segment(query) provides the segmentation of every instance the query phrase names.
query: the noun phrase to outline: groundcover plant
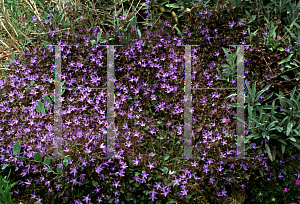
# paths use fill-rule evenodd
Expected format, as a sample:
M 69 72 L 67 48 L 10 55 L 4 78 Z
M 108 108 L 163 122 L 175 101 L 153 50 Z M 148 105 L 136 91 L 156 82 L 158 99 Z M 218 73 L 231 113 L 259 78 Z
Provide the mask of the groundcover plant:
M 255 158 L 251 160 L 229 160 L 236 152 L 234 108 L 228 105 L 236 102 L 234 90 L 193 90 L 193 154 L 198 156 L 200 160 L 171 160 L 183 154 L 184 92 L 184 48 L 175 45 L 200 45 L 192 48 L 192 73 L 193 88 L 208 87 L 236 87 L 236 75 L 223 65 L 231 64 L 229 54 L 234 58 L 235 48 L 228 46 L 235 44 L 253 44 L 253 48 L 245 46 L 245 83 L 249 83 L 246 94 L 246 103 L 248 107 L 255 108 L 251 98 L 255 98 L 255 104 L 276 102 L 276 112 L 285 112 L 274 92 L 284 97 L 292 91 L 296 83 L 285 84 L 286 90 L 280 91 L 280 79 L 264 80 L 269 75 L 281 74 L 286 71 L 279 63 L 283 60 L 292 62 L 289 52 L 296 49 L 278 40 L 277 49 L 270 50 L 270 38 L 262 30 L 254 36 L 246 21 L 226 22 L 217 10 L 209 11 L 202 7 L 194 7 L 180 38 L 176 37 L 171 22 L 158 20 L 156 24 L 151 23 L 136 34 L 136 38 L 124 47 L 115 47 L 115 123 L 117 159 L 107 160 L 96 159 L 106 155 L 106 127 L 105 106 L 107 95 L 106 90 L 74 89 L 65 89 L 62 94 L 63 146 L 63 160 L 54 160 L 53 132 L 54 118 L 53 82 L 55 53 L 52 45 L 56 44 L 61 45 L 62 77 L 66 87 L 106 87 L 107 58 L 106 54 L 108 46 L 100 46 L 100 41 L 108 43 L 111 33 L 100 34 L 97 28 L 81 29 L 75 33 L 65 32 L 66 37 L 51 43 L 38 39 L 35 47 L 25 52 L 21 59 L 16 59 L 7 64 L 7 68 L 14 70 L 7 79 L 1 81 L 1 141 L 1 166 L 6 165 L 3 173 L 13 172 L 15 181 L 20 181 L 12 189 L 12 196 L 16 198 L 20 194 L 43 203 L 177 203 L 220 202 L 228 193 L 238 189 L 243 189 L 255 179 L 267 177 L 278 183 L 270 171 L 269 152 L 275 153 L 258 142 L 269 142 L 271 150 L 275 147 L 281 152 L 281 147 L 279 141 L 262 138 L 257 142 L 262 148 L 257 147 L 254 143 L 246 144 L 247 156 Z M 282 191 L 286 184 L 282 183 L 276 190 L 282 194 L 274 201 L 279 203 L 296 201 L 299 190 L 295 188 L 288 192 Z M 287 145 L 286 163 L 297 165 L 299 158 L 287 154 L 298 151 Z M 273 63 L 263 67 L 261 58 Z M 266 95 L 261 92 L 257 99 L 253 95 L 265 88 Z M 250 118 L 249 112 L 245 111 L 245 118 Z M 53 32 L 48 39 L 57 35 Z M 39 111 L 45 106 L 45 113 Z M 277 172 L 280 183 L 281 173 Z M 286 127 L 282 123 L 279 129 Z M 49 30 L 56 30 L 51 25 Z M 123 35 L 131 35 L 129 31 Z

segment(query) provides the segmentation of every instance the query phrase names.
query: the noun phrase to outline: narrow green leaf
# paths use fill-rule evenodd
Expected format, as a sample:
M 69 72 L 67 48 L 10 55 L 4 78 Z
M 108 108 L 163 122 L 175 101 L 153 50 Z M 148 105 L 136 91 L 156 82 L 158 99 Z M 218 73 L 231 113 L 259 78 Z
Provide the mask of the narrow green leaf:
M 292 129 L 293 125 L 292 121 L 290 121 L 287 126 L 287 130 L 286 135 L 288 136 L 290 133 Z
M 2 170 L 3 170 L 8 166 L 10 165 L 8 164 L 6 164 L 2 166 Z
M 295 138 L 293 137 L 291 137 L 287 138 L 293 141 L 293 142 L 297 142 Z
M 280 77 L 286 80 L 287 81 L 292 80 L 286 75 L 281 75 Z
M 102 31 L 101 29 L 99 33 L 98 31 L 97 38 L 97 44 L 98 44 L 102 35 Z
M 174 4 L 167 4 L 164 6 L 169 7 L 176 8 L 180 8 L 180 6 L 176 3 L 172 3 Z
M 273 162 L 273 160 L 270 149 L 267 143 L 265 143 L 265 146 L 269 157 L 272 162 Z
M 289 61 L 293 54 L 290 55 L 285 59 L 279 62 L 278 64 L 280 65 L 281 64 Z
M 273 151 L 272 156 L 272 160 L 275 161 L 276 153 L 276 151 Z
M 281 143 L 282 154 L 284 154 L 286 145 L 282 144 Z
M 55 102 L 55 96 L 53 95 L 50 96 L 52 100 L 53 101 Z
M 50 168 L 49 167 L 45 169 L 47 172 L 55 172 Z
M 141 37 L 141 32 L 137 26 L 137 32 L 140 39 Z
M 176 25 L 174 27 L 177 31 L 180 36 L 182 36 L 182 34 L 180 30 L 179 31 L 179 27 L 178 29 Z

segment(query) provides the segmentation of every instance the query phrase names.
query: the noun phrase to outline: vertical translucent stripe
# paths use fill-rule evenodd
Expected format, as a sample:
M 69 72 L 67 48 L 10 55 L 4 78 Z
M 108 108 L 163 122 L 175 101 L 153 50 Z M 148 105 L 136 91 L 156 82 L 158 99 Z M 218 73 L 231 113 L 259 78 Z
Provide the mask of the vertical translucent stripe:
M 107 56 L 107 61 L 108 59 L 107 66 L 107 81 L 108 79 L 107 88 L 107 120 L 108 124 L 107 129 L 108 127 L 107 134 L 107 155 L 108 159 L 110 159 L 114 156 L 115 150 L 115 139 L 116 137 L 114 129 L 114 87 L 115 89 L 114 82 L 115 78 L 114 67 L 114 45 L 108 45 Z
M 191 47 L 192 46 L 189 45 L 185 46 L 185 57 L 186 55 L 185 64 L 185 99 L 184 118 L 184 125 L 185 123 L 184 132 L 184 158 L 188 158 L 192 157 L 192 115 L 191 110 L 192 106 L 191 97 Z
M 61 159 L 61 155 L 58 154 L 58 152 L 62 153 L 62 145 L 61 147 L 62 141 L 62 124 L 61 105 L 61 46 L 59 45 L 55 45 L 55 95 L 54 114 L 54 133 L 55 139 L 54 144 L 56 152 L 55 153 L 56 159 Z
M 237 142 L 237 157 L 240 158 L 244 158 L 245 156 L 245 142 L 244 144 L 245 138 L 245 133 L 244 104 L 244 53 L 244 47 L 238 44 L 237 49 L 238 49 L 237 56 L 237 133 L 238 137 Z

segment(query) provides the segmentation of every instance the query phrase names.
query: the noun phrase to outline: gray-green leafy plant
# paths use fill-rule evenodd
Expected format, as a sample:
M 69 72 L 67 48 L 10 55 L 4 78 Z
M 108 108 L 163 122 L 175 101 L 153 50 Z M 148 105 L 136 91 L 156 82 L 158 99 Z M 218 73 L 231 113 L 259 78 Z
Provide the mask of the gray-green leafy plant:
M 236 75 L 237 69 L 237 64 L 238 62 L 235 63 L 237 55 L 238 52 L 240 48 L 238 48 L 233 58 L 233 55 L 229 54 L 226 49 L 222 47 L 222 48 L 226 55 L 229 65 L 228 64 L 224 64 L 221 66 L 229 69 L 223 69 L 223 73 L 225 73 L 225 76 L 223 76 L 218 68 L 217 67 L 217 71 L 222 80 L 229 82 L 231 78 L 232 79 L 234 76 L 236 79 L 235 73 Z
M 245 143 L 255 140 L 260 142 L 262 146 L 264 141 L 267 139 L 269 141 L 269 145 L 265 141 L 265 147 L 267 151 L 269 157 L 272 162 L 275 161 L 276 153 L 276 148 L 271 155 L 270 146 L 272 142 L 277 141 L 281 143 L 281 154 L 278 154 L 278 158 L 279 157 L 284 154 L 286 146 L 288 143 L 299 145 L 300 143 L 300 138 L 298 138 L 300 135 L 300 108 L 299 104 L 300 100 L 300 94 L 294 98 L 294 95 L 297 87 L 294 87 L 289 100 L 282 96 L 283 94 L 281 91 L 279 94 L 275 93 L 278 96 L 281 106 L 275 105 L 275 101 L 273 101 L 271 106 L 267 105 L 261 106 L 261 103 L 257 102 L 262 94 L 272 85 L 268 85 L 263 89 L 256 93 L 256 81 L 252 86 L 252 90 L 247 82 L 246 84 L 249 95 L 251 96 L 249 98 L 248 94 L 245 98 L 245 102 L 247 103 L 249 117 L 248 118 L 248 126 L 247 126 L 251 133 L 246 138 Z M 267 100 L 273 96 L 273 92 L 266 96 L 262 102 Z M 280 106 L 280 112 L 274 111 Z M 231 104 L 231 106 L 236 105 L 237 104 Z M 257 115 L 257 111 L 259 112 Z M 272 111 L 265 111 L 270 110 Z M 293 143 L 289 142 L 292 141 Z

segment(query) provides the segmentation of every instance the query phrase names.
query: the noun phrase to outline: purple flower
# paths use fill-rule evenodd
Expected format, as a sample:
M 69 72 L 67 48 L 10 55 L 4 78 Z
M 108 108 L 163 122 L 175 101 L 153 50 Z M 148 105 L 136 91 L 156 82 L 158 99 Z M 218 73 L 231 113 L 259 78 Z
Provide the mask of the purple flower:
M 182 195 L 187 195 L 188 190 L 184 189 L 181 191 Z
M 212 185 L 215 180 L 214 177 L 210 178 L 209 184 L 210 182 Z
M 231 22 L 228 23 L 230 28 L 232 28 L 236 23 L 235 22 L 229 23 Z
M 239 19 L 237 23 L 240 25 L 243 25 L 243 22 L 240 20 Z
M 154 168 L 154 164 L 153 166 L 154 162 L 152 163 L 149 162 L 149 165 L 146 166 L 150 168 L 150 169 Z
M 33 21 L 30 22 L 35 22 L 37 19 L 35 14 L 34 16 L 32 16 Z
M 288 52 L 290 52 L 290 49 L 288 45 L 288 48 L 286 48 L 284 49 Z
M 89 194 L 86 196 L 82 196 L 84 197 L 83 202 L 84 200 L 87 204 L 91 199 L 89 198 Z
M 127 17 L 124 15 L 120 17 L 121 20 L 125 20 Z
M 176 177 L 175 180 L 171 181 L 174 182 L 173 186 L 177 185 L 181 185 L 179 183 L 181 180 L 181 178 L 177 179 Z
M 149 191 L 149 192 L 151 195 L 149 199 L 153 201 L 158 198 L 155 197 L 155 194 L 157 194 L 157 191 L 156 193 L 154 189 L 153 191 Z

